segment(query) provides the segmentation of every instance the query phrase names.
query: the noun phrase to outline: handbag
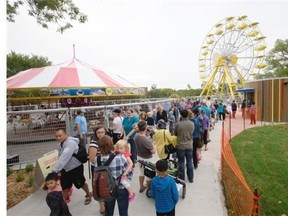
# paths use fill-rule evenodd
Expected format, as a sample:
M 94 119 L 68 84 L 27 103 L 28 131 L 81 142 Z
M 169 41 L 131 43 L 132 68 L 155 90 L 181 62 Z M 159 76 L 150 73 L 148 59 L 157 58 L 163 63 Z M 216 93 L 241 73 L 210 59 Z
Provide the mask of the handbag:
M 167 154 L 171 154 L 176 152 L 176 149 L 172 143 L 168 144 L 167 143 L 164 147 L 164 152 Z M 164 141 L 166 144 L 165 130 L 164 131 Z
M 173 144 L 170 143 L 170 144 L 165 145 L 164 148 L 165 153 L 170 154 L 177 152 L 176 151 L 176 149 Z

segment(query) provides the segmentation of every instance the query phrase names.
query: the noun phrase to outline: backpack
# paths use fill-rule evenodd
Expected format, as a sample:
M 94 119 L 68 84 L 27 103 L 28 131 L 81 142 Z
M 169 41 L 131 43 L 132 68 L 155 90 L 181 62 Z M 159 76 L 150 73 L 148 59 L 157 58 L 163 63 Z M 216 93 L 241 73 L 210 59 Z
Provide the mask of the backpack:
M 86 163 L 88 160 L 88 156 L 86 148 L 85 149 L 82 145 L 78 145 L 79 147 L 78 152 L 73 154 L 72 156 L 79 160 L 81 163 Z
M 204 133 L 204 124 L 203 120 L 201 116 L 199 116 L 195 119 L 197 119 L 199 127 L 199 134 L 202 136 Z
M 93 198 L 98 201 L 110 201 L 117 198 L 118 194 L 118 186 L 115 181 L 112 175 L 109 165 L 116 155 L 113 153 L 105 163 L 104 165 L 101 165 L 101 157 L 100 155 L 96 157 L 97 163 L 97 167 L 94 167 L 94 169 L 92 183 Z

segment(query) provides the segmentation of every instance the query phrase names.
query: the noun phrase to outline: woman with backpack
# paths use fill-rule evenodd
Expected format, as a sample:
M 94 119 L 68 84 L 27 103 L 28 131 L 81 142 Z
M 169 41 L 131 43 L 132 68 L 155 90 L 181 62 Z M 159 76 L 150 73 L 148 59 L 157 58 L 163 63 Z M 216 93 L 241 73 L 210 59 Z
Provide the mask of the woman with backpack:
M 124 216 L 128 216 L 129 198 L 129 193 L 126 188 L 122 185 L 120 180 L 122 175 L 126 170 L 128 167 L 128 163 L 124 155 L 122 154 L 117 154 L 110 163 L 109 166 L 112 175 L 115 182 L 118 186 L 118 196 L 115 198 L 111 200 L 107 201 L 105 201 L 105 215 L 113 216 L 114 215 L 114 211 L 116 200 L 117 202 L 119 211 L 119 215 Z M 104 165 L 107 160 L 109 159 L 112 154 L 114 154 L 114 147 L 112 139 L 108 135 L 104 135 L 99 141 L 98 143 L 100 151 L 100 155 L 96 157 L 95 161 L 94 162 L 95 169 L 99 166 L 97 161 L 99 156 L 100 157 L 101 165 Z M 131 178 L 131 176 L 126 176 L 127 178 Z
M 198 110 L 193 110 L 193 113 L 190 109 L 188 112 L 189 120 L 193 122 L 194 126 L 193 137 L 193 161 L 194 169 L 197 169 L 198 165 L 201 155 L 201 149 L 203 145 L 201 145 L 202 143 L 202 139 L 200 143 L 200 138 L 199 138 L 201 135 L 199 129 L 199 127 Z
M 94 163 L 96 156 L 100 154 L 99 145 L 98 146 L 99 139 L 100 139 L 106 134 L 106 130 L 104 126 L 105 125 L 98 125 L 94 130 L 94 135 L 91 139 L 91 141 L 88 149 L 89 159 L 91 163 L 91 172 L 93 175 L 94 167 Z M 105 203 L 100 201 L 99 202 L 100 214 L 104 215 L 105 211 Z

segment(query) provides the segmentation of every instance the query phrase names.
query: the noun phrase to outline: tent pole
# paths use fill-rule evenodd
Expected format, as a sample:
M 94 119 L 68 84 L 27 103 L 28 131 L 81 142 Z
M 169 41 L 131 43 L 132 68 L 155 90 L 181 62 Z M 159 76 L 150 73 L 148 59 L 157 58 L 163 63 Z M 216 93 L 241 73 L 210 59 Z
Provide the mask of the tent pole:
M 73 57 L 75 60 L 75 44 L 73 44 Z

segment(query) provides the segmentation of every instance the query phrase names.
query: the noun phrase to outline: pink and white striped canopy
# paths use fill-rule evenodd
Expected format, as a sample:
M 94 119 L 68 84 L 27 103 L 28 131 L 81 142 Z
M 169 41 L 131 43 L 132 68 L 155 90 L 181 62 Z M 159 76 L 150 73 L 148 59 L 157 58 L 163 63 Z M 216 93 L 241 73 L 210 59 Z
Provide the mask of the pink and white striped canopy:
M 13 76 L 7 79 L 7 89 L 27 88 L 48 87 L 58 88 L 71 87 L 137 87 L 136 85 L 130 82 L 118 75 L 109 74 L 75 58 L 63 63 L 51 66 L 40 68 L 33 68 L 20 72 Z

